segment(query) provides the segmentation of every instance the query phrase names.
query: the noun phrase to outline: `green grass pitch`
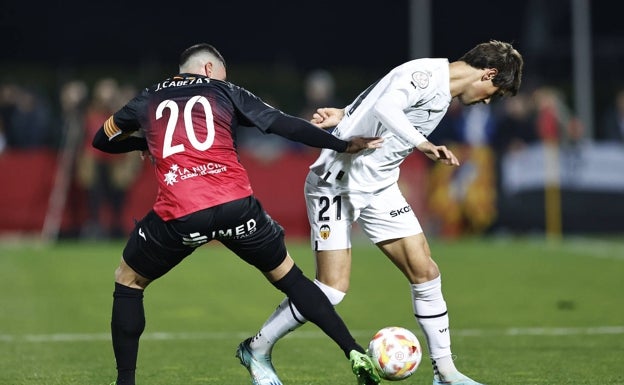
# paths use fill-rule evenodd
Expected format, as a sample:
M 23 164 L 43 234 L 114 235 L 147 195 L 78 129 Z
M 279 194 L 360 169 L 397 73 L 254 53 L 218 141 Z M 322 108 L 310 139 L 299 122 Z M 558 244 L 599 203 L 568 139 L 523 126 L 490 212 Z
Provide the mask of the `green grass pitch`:
M 534 238 L 431 240 L 432 253 L 441 268 L 445 297 L 450 311 L 453 348 L 458 368 L 468 375 L 489 385 L 570 384 L 624 384 L 624 243 L 617 239 L 566 239 L 556 243 Z M 0 385 L 107 385 L 115 379 L 115 367 L 109 334 L 114 272 L 124 243 L 60 243 L 54 246 L 5 244 L 0 242 Z M 217 243 L 206 245 L 163 278 L 153 283 L 145 293 L 147 323 L 139 355 L 137 379 L 138 385 L 244 385 L 250 383 L 247 372 L 233 356 L 240 340 L 255 333 L 283 297 L 256 271 Z M 424 338 L 413 318 L 407 282 L 374 246 L 362 241 L 355 246 L 351 290 L 337 309 L 363 346 L 377 329 L 394 324 L 413 329 L 425 347 Z M 347 361 L 334 343 L 311 324 L 307 324 L 275 346 L 274 363 L 283 382 L 288 385 L 327 384 L 356 384 Z M 310 278 L 314 274 L 313 257 L 306 243 L 289 243 L 290 253 Z M 432 374 L 425 349 L 423 364 L 404 384 L 430 384 Z

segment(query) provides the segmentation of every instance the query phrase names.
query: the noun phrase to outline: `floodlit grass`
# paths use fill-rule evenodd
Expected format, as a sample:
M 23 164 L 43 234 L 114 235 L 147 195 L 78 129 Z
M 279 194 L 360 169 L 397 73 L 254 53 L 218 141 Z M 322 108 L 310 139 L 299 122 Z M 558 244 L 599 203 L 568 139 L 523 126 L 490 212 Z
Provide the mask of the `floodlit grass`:
M 432 252 L 442 271 L 443 287 L 451 318 L 453 346 L 457 367 L 468 375 L 487 384 L 624 384 L 624 243 L 618 240 L 566 239 L 557 244 L 530 238 L 431 240 Z M 124 244 L 63 242 L 54 246 L 0 244 L 0 385 L 107 385 L 116 378 L 109 333 L 114 271 Z M 254 334 L 283 297 L 261 275 L 218 244 L 204 246 L 165 277 L 150 285 L 145 296 L 147 324 L 140 350 L 137 377 L 139 385 L 206 384 L 250 384 L 247 372 L 234 357 L 235 346 L 245 337 Z M 362 242 L 355 247 L 351 291 L 337 309 L 363 346 L 377 329 L 397 324 L 414 330 L 424 344 L 424 338 L 413 319 L 407 283 L 400 273 L 372 246 Z M 276 345 L 273 361 L 283 382 L 289 385 L 318 384 L 355 384 L 347 361 L 335 344 L 309 323 Z M 290 252 L 308 276 L 314 275 L 313 258 L 306 242 L 289 244 Z M 431 384 L 430 364 L 425 360 L 417 372 L 403 383 Z

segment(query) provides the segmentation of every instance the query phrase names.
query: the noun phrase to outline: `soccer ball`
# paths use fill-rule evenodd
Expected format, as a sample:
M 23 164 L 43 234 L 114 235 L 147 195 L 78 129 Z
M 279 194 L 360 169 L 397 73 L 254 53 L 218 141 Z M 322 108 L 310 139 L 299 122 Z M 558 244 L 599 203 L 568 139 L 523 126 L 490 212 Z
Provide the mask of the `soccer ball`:
M 387 380 L 396 381 L 404 379 L 412 375 L 416 370 L 421 362 L 422 352 L 419 341 L 415 335 L 410 331 L 401 327 L 385 327 L 378 331 L 373 337 L 369 344 L 367 353 L 371 358 L 377 370 L 381 377 Z

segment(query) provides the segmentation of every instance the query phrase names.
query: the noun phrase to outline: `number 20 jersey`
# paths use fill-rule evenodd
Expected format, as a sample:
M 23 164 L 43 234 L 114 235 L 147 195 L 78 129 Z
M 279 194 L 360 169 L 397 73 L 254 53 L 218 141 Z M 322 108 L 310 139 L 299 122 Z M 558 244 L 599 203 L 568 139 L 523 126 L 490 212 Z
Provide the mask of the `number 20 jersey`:
M 164 220 L 175 219 L 197 211 L 248 196 L 253 193 L 246 170 L 240 162 L 236 147 L 236 131 L 240 126 L 247 130 L 254 126 L 264 132 L 282 112 L 268 105 L 248 91 L 231 83 L 191 74 L 180 74 L 145 89 L 112 116 L 103 127 L 110 141 L 118 135 L 128 135 L 138 131 L 146 137 L 150 154 L 154 160 L 158 191 L 153 209 Z

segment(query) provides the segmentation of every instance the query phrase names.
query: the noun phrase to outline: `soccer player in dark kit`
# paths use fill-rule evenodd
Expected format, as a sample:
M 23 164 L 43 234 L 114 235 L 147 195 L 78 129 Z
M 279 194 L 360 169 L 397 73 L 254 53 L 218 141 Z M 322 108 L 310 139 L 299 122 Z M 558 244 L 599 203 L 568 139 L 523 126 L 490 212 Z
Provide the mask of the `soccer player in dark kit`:
M 237 130 L 257 128 L 265 133 L 271 133 L 314 147 L 331 149 L 339 152 L 356 153 L 364 149 L 378 148 L 381 144 L 381 138 L 355 137 L 347 141 L 339 139 L 302 119 L 288 115 L 268 105 L 247 90 L 226 81 L 226 67 L 222 56 L 212 45 L 201 43 L 186 49 L 180 56 L 179 74 L 145 89 L 107 120 L 93 138 L 93 146 L 104 152 L 113 153 L 141 151 L 152 159 L 158 184 L 158 193 L 152 209 L 135 226 L 124 249 L 120 264 L 115 273 L 111 327 L 112 341 L 117 367 L 116 385 L 135 385 L 135 373 L 140 337 L 145 327 L 143 291 L 152 281 L 164 275 L 200 246 L 213 240 L 219 241 L 243 260 L 257 268 L 278 289 L 287 295 L 306 318 L 316 324 L 341 348 L 348 359 L 359 384 L 377 384 L 380 380 L 364 350 L 355 340 L 322 291 L 302 273 L 286 250 L 283 231 L 280 225 L 269 217 L 253 194 L 246 170 L 239 161 L 235 141 Z M 253 375 L 263 368 L 251 351 L 237 351 L 240 361 L 252 374 L 252 384 L 265 384 L 264 379 Z

